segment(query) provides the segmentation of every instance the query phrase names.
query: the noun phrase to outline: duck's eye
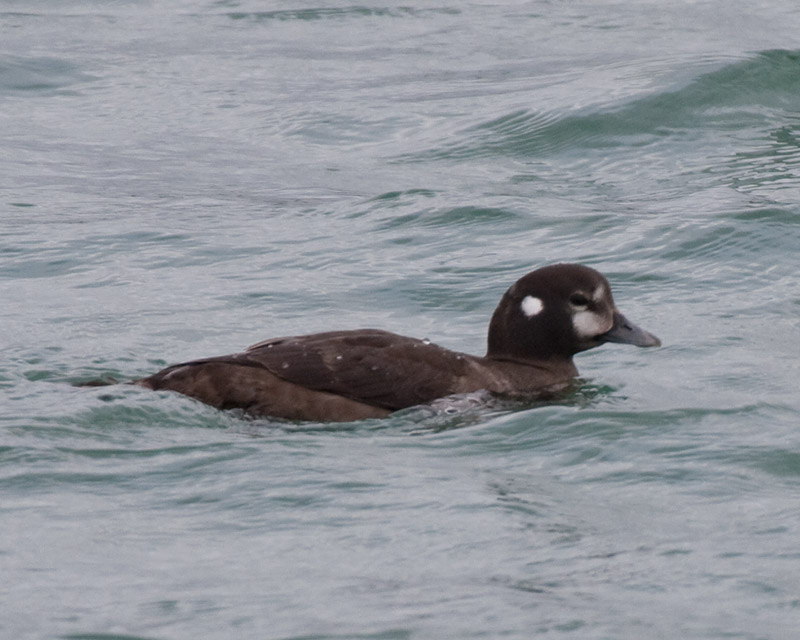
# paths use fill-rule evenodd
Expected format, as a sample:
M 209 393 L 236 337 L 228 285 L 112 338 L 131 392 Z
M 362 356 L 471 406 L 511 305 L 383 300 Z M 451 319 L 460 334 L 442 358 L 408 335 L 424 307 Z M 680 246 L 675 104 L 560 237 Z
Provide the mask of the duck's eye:
M 570 296 L 570 303 L 575 306 L 582 307 L 588 306 L 589 302 L 588 298 L 584 295 L 580 293 L 575 293 Z

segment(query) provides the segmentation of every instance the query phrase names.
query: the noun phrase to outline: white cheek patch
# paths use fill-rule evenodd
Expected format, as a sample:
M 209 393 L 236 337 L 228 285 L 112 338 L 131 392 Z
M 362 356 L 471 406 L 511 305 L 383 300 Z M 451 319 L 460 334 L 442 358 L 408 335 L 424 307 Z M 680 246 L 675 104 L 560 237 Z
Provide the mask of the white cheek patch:
M 539 314 L 544 308 L 543 302 L 539 298 L 529 295 L 521 301 L 521 309 L 525 316 L 530 318 Z
M 575 313 L 572 319 L 573 325 L 578 336 L 584 338 L 594 337 L 602 334 L 610 330 L 614 322 L 608 321 L 604 321 L 602 317 L 591 311 L 585 310 Z

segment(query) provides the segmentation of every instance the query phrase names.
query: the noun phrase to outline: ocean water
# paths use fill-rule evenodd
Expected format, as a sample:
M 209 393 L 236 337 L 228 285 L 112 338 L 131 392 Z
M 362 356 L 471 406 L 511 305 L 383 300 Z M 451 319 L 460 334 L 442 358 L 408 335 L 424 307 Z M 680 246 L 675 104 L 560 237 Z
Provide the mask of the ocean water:
M 274 640 L 497 638 L 654 639 L 784 639 L 798 636 L 800 605 L 800 7 L 795 0 L 390 2 L 108 1 L 0 0 L 0 637 L 13 639 L 152 640 L 255 638 Z M 185 398 L 127 387 L 77 388 L 69 383 L 100 376 L 131 379 L 187 359 L 233 352 L 267 337 L 339 328 L 380 327 L 477 354 L 484 350 L 487 321 L 504 290 L 527 270 L 559 260 L 589 263 L 609 276 L 620 309 L 664 341 L 659 350 L 607 346 L 578 356 L 579 387 L 561 399 L 531 407 L 485 407 L 447 416 L 416 408 L 382 420 L 333 425 L 240 419 Z

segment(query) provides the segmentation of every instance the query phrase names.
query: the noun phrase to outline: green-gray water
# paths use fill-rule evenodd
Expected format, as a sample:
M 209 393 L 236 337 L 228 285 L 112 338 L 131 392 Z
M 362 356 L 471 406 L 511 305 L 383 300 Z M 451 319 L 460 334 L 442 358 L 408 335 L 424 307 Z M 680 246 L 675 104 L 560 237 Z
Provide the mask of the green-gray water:
M 208 639 L 677 638 L 785 639 L 800 629 L 800 284 L 800 9 L 794 0 L 659 2 L 344 3 L 7 1 L 0 4 L 0 637 L 19 639 Z M 560 261 L 589 263 L 609 276 L 620 309 L 665 342 L 658 351 L 609 346 L 579 356 L 580 388 L 554 403 L 522 409 L 489 408 L 451 417 L 410 410 L 383 420 L 336 426 L 240 420 L 182 397 L 129 387 L 75 388 L 68 383 L 100 376 L 130 379 L 186 359 L 233 352 L 266 337 L 339 328 L 380 327 L 481 354 L 490 313 L 508 285 L 535 266 Z

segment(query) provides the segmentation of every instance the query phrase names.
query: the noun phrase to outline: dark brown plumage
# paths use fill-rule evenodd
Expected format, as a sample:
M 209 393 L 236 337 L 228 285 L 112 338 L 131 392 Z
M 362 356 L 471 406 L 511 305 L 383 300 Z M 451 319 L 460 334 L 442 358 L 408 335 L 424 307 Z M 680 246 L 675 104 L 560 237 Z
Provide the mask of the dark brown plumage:
M 595 270 L 579 265 L 562 264 L 541 268 L 520 279 L 506 292 L 493 315 L 489 331 L 489 348 L 485 358 L 454 352 L 429 342 L 374 329 L 339 331 L 272 339 L 253 345 L 244 352 L 175 365 L 135 383 L 151 389 L 177 391 L 221 409 L 239 408 L 252 415 L 316 421 L 345 421 L 381 417 L 400 409 L 429 402 L 449 395 L 484 390 L 501 395 L 535 394 L 564 387 L 578 372 L 571 358 L 575 353 L 613 340 L 651 347 L 660 343 L 655 337 L 631 324 L 616 310 L 607 280 Z

